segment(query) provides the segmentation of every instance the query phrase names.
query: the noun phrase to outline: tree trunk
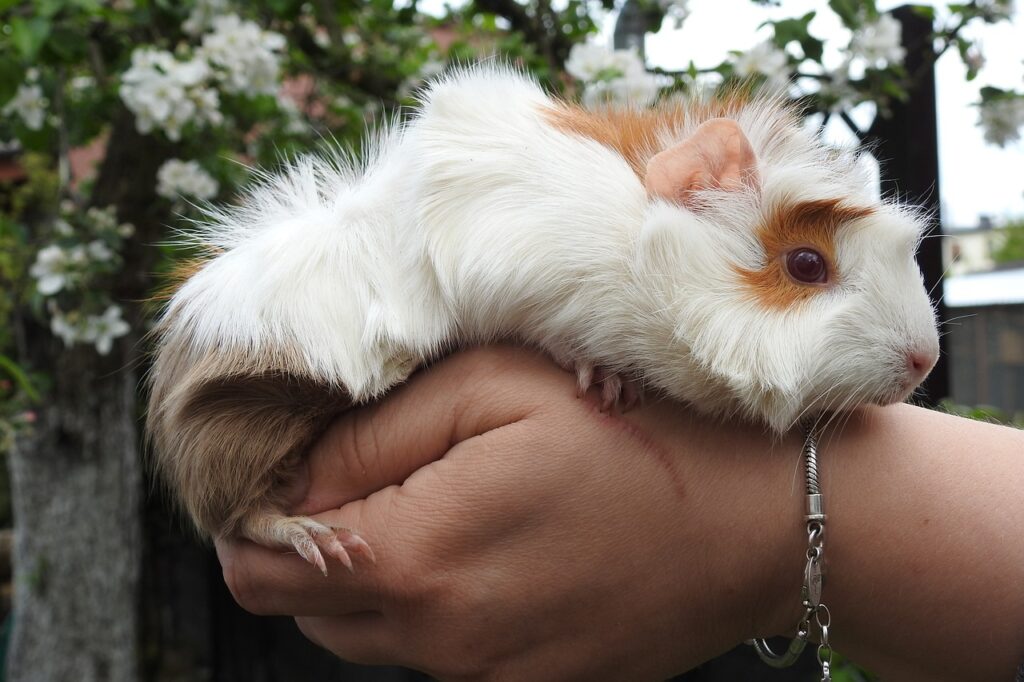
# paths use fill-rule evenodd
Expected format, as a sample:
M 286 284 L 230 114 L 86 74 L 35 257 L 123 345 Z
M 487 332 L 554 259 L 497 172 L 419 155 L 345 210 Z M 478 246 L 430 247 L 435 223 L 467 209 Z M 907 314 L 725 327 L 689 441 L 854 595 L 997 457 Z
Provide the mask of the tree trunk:
M 141 475 L 137 443 L 136 374 L 118 367 L 117 360 L 101 359 L 90 346 L 62 353 L 55 370 L 55 399 L 41 410 L 33 433 L 17 442 L 10 456 L 15 525 L 13 629 L 8 658 L 8 678 L 14 682 L 72 680 L 112 682 L 138 680 L 138 619 L 137 598 L 140 564 L 141 527 L 139 514 Z
M 908 90 L 908 98 L 905 102 L 895 101 L 891 104 L 891 116 L 877 116 L 867 134 L 869 147 L 880 163 L 882 175 L 881 189 L 884 196 L 897 196 L 908 204 L 924 207 L 927 211 L 929 225 L 925 236 L 918 248 L 917 259 L 941 328 L 949 316 L 944 302 L 942 281 L 944 270 L 941 239 L 933 238 L 941 234 L 935 74 L 934 65 L 936 57 L 932 43 L 932 22 L 916 12 L 912 6 L 904 5 L 890 12 L 901 23 L 903 45 L 907 51 L 904 66 L 915 77 Z M 950 395 L 949 338 L 947 334 L 941 334 L 938 362 L 915 394 L 915 403 L 933 407 Z
M 28 366 L 52 370 L 53 388 L 44 399 L 34 430 L 15 444 L 10 461 L 15 534 L 13 631 L 8 653 L 8 678 L 11 682 L 76 680 L 106 682 L 140 680 L 140 612 L 142 455 L 139 440 L 139 367 L 143 364 L 138 333 L 117 340 L 109 356 L 100 356 L 91 344 L 65 349 L 45 329 L 37 327 L 29 332 L 28 358 L 19 358 Z M 155 192 L 156 171 L 175 149 L 167 141 L 138 134 L 131 114 L 123 108 L 112 126 L 107 149 L 92 191 L 91 204 L 99 207 L 116 206 L 119 221 L 133 223 L 137 231 L 123 249 L 124 267 L 110 287 L 134 331 L 143 329 L 143 314 L 138 301 L 147 297 L 167 215 Z

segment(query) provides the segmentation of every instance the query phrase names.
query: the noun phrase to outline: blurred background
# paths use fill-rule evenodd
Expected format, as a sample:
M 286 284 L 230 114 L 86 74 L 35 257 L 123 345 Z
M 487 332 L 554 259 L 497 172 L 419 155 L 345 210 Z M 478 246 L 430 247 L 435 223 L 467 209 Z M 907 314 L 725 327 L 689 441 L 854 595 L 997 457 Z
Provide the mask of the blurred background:
M 645 106 L 750 80 L 796 101 L 810 125 L 837 146 L 860 148 L 875 165 L 882 194 L 928 207 L 933 222 L 918 257 L 942 322 L 942 359 L 917 398 L 926 405 L 1019 424 L 1024 410 L 1024 92 L 1024 26 L 1010 0 L 909 5 L 869 0 L 396 0 L 336 1 L 0 0 L 0 496 L 0 557 L 3 675 L 12 680 L 424 680 L 412 670 L 351 667 L 306 642 L 289 619 L 251 617 L 232 603 L 210 548 L 197 541 L 146 471 L 142 434 L 147 338 L 174 265 L 194 255 L 187 241 L 204 202 L 233 202 L 257 168 L 272 169 L 291 156 L 335 144 L 358 149 L 367 130 L 405 114 L 423 83 L 452 64 L 497 56 L 529 70 L 551 91 L 591 106 L 620 101 Z M 794 670 L 771 671 L 742 648 L 681 677 L 687 680 L 817 680 L 812 648 Z M 836 680 L 872 680 L 871 673 L 845 660 L 834 674 Z

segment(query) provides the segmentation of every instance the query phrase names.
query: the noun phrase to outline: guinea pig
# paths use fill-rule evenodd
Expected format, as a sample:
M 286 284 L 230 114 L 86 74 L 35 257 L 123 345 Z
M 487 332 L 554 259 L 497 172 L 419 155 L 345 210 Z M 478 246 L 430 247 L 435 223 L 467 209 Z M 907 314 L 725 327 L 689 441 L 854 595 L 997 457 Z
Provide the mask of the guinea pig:
M 287 514 L 279 495 L 306 449 L 340 410 L 381 396 L 424 363 L 458 346 L 509 339 L 543 349 L 577 374 L 583 392 L 600 376 L 604 406 L 633 399 L 637 387 L 687 402 L 706 414 L 757 420 L 781 434 L 806 414 L 904 400 L 925 376 L 939 354 L 935 318 L 914 257 L 925 223 L 919 212 L 880 199 L 851 153 L 840 153 L 822 143 L 790 108 L 771 98 L 747 97 L 670 102 L 650 110 L 611 108 L 589 111 L 551 97 L 525 75 L 494 64 L 453 71 L 426 88 L 415 116 L 381 131 L 361 162 L 343 154 L 301 157 L 279 174 L 266 176 L 235 205 L 212 210 L 201 236 L 210 254 L 173 294 L 159 323 L 148 419 L 158 467 L 202 532 L 216 536 L 238 534 L 270 547 L 291 548 L 325 572 L 325 553 L 352 568 L 351 554 L 373 555 L 358 534 Z

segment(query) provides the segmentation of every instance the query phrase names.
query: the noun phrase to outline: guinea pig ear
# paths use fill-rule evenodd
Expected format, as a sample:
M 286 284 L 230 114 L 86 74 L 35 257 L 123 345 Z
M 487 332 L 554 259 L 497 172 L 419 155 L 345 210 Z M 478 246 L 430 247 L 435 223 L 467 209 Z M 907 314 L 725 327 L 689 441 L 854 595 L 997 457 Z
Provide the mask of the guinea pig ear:
M 659 153 L 648 161 L 644 183 L 649 196 L 662 198 L 693 209 L 696 192 L 707 189 L 740 190 L 747 187 L 760 189 L 756 155 L 749 141 L 735 121 L 716 117 L 701 124 L 691 137 Z

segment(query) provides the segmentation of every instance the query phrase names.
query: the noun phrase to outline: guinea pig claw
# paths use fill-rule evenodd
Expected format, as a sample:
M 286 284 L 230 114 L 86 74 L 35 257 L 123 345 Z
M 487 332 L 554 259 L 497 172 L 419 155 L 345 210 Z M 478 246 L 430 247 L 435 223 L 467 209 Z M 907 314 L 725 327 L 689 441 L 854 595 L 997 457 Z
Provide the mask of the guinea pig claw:
M 594 382 L 594 366 L 589 363 L 576 363 L 575 368 L 577 376 L 577 398 L 583 398 Z
M 324 551 L 344 565 L 349 572 L 354 574 L 355 570 L 352 560 L 341 541 L 336 538 L 332 538 L 325 543 Z
M 320 550 L 317 545 L 307 534 L 301 537 L 293 537 L 292 543 L 299 555 L 309 563 L 318 568 L 324 576 L 327 576 L 327 570 L 324 558 Z
M 376 558 L 371 546 L 367 543 L 357 534 L 346 528 L 335 527 L 334 530 L 339 541 L 349 552 L 361 555 L 368 559 L 371 563 L 376 564 Z
M 616 374 L 611 374 L 604 377 L 601 386 L 601 410 L 604 412 L 610 412 L 619 404 L 622 393 L 623 385 L 621 378 Z

